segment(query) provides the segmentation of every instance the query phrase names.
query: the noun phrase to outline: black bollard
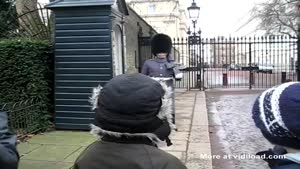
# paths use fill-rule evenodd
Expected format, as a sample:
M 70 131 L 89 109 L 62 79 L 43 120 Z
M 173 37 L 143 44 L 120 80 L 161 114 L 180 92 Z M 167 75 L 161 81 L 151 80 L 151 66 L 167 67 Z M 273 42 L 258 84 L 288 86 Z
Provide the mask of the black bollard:
M 254 85 L 255 83 L 255 76 L 253 75 L 255 75 L 252 71 L 250 74 L 250 81 L 251 85 Z
M 286 76 L 286 72 L 281 72 L 281 83 L 285 83 L 287 80 Z
M 223 86 L 228 86 L 228 78 L 227 73 L 223 73 Z

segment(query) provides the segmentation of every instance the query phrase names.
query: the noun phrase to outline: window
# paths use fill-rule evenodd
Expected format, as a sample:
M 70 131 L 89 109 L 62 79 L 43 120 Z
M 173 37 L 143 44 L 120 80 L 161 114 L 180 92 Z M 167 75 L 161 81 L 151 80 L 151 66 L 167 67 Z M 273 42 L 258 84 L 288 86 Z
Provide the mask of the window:
M 150 4 L 148 7 L 148 14 L 155 14 L 156 10 L 156 5 L 154 4 Z

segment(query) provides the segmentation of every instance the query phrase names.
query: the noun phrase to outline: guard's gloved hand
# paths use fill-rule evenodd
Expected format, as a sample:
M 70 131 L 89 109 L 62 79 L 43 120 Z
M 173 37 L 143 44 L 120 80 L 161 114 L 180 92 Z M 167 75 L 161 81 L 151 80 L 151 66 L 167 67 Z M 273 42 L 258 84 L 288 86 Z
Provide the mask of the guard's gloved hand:
M 169 138 L 168 136 L 166 139 L 167 146 L 169 146 L 173 145 L 173 144 Z
M 167 146 L 171 146 L 172 144 L 171 139 L 170 141 L 169 136 L 171 133 L 171 127 L 170 127 L 168 122 L 165 119 L 162 124 L 159 128 L 154 131 L 154 133 L 157 137 L 158 136 L 159 139 L 166 142 L 167 144 Z
M 263 157 L 265 158 L 262 160 L 266 161 L 271 169 L 275 167 L 276 165 L 277 167 L 277 165 L 280 160 L 281 159 L 272 159 L 274 158 L 269 159 L 269 157 L 273 156 L 274 157 L 276 155 L 283 155 L 287 153 L 287 152 L 284 148 L 279 146 L 276 146 L 272 149 L 270 149 L 266 151 L 262 151 L 255 154 Z
M 177 66 L 175 64 L 171 62 L 167 62 L 165 65 L 167 69 L 172 69 Z
M 180 80 L 183 78 L 183 73 L 177 68 L 179 67 L 174 67 L 173 69 L 175 80 L 179 81 Z

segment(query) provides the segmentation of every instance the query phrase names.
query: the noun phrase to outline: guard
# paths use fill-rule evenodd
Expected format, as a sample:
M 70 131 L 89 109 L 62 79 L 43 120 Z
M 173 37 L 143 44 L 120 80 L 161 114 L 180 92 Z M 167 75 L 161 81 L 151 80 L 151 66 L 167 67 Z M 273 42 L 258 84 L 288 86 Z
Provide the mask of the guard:
M 173 122 L 175 125 L 175 97 L 174 84 L 174 80 L 181 80 L 183 75 L 179 70 L 178 65 L 177 67 L 173 59 L 172 61 L 170 55 L 172 48 L 172 43 L 171 39 L 168 35 L 162 34 L 157 34 L 152 37 L 151 42 L 151 44 L 152 54 L 156 57 L 153 59 L 146 60 L 143 66 L 142 71 L 141 73 L 151 77 L 156 80 L 159 81 L 165 81 L 167 85 L 168 86 L 172 88 L 172 108 Z

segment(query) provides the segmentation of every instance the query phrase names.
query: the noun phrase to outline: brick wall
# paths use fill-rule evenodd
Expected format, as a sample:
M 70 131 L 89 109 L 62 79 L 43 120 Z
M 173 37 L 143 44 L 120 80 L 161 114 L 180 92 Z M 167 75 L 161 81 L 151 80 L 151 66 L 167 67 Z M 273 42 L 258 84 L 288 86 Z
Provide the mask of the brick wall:
M 125 47 L 126 67 L 126 73 L 133 73 L 138 72 L 138 62 L 139 64 L 138 56 L 139 52 L 138 45 L 138 36 L 140 28 L 142 32 L 142 36 L 151 36 L 151 33 L 155 35 L 156 32 L 149 24 L 136 13 L 132 8 L 128 7 L 129 11 L 129 15 L 125 19 L 125 26 L 124 24 L 125 30 Z

